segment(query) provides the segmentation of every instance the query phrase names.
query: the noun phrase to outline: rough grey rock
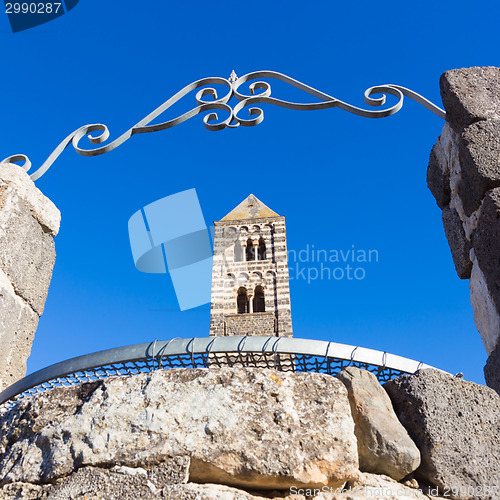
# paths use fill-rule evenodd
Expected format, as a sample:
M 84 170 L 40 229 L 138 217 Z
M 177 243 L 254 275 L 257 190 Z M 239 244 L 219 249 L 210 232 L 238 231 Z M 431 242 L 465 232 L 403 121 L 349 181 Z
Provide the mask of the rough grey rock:
M 455 130 L 459 131 L 472 123 L 482 120 L 500 118 L 500 68 L 494 67 L 472 67 L 447 71 L 441 76 L 440 83 L 442 101 L 447 113 L 447 119 Z
M 476 230 L 473 239 L 475 255 L 482 270 L 487 276 L 489 288 L 492 292 L 495 301 L 500 304 L 500 264 L 499 260 L 500 238 L 500 188 L 496 188 L 487 193 L 483 203 Z
M 500 330 L 500 316 L 497 305 L 492 296 L 485 275 L 482 271 L 475 256 L 474 255 L 471 276 L 469 284 L 471 304 L 473 308 L 475 324 L 482 338 L 483 344 L 488 354 L 491 354 L 497 343 Z
M 118 377 L 77 387 L 59 388 L 21 402 L 0 419 L 0 460 L 1 482 L 47 482 L 66 475 L 79 467 L 119 465 L 141 467 L 162 461 L 168 457 L 190 456 L 190 481 L 206 483 L 211 482 L 246 488 L 285 489 L 292 485 L 342 486 L 357 470 L 358 461 L 356 441 L 346 389 L 340 381 L 328 375 L 312 373 L 285 373 L 259 369 L 214 369 L 185 369 L 161 371 L 129 377 Z
M 217 484 L 201 484 L 189 483 L 185 485 L 171 485 L 164 488 L 162 492 L 162 498 L 169 500 L 268 500 L 273 497 L 264 497 L 257 493 L 254 494 L 235 488 Z M 279 500 L 293 500 L 288 496 L 284 497 L 280 496 Z M 301 500 L 299 497 L 297 500 Z
M 113 499 L 128 500 L 152 500 L 159 497 L 160 490 L 149 480 L 147 473 L 125 474 L 103 469 L 90 468 L 83 468 L 66 478 L 60 480 L 53 486 L 46 488 L 45 495 L 52 500 L 84 499 L 101 500 Z
M 459 157 L 461 165 L 461 180 L 458 187 L 458 192 L 465 212 L 468 216 L 479 207 L 486 191 L 500 186 L 500 120 L 490 120 L 472 124 L 463 131 L 459 145 Z
M 43 313 L 44 306 L 55 260 L 55 252 L 53 239 L 32 216 L 28 205 L 9 184 L 0 183 L 0 267 L 9 278 L 17 294 L 21 296 L 39 316 Z
M 92 467 L 85 467 L 68 476 L 58 479 L 54 484 L 44 485 L 33 485 L 29 483 L 14 483 L 6 485 L 0 490 L 0 500 L 30 499 L 66 500 L 70 499 L 79 500 L 89 499 L 96 500 L 108 500 L 112 499 L 127 500 L 153 500 L 159 498 L 181 500 L 198 500 L 202 499 L 225 500 L 235 499 L 248 500 L 257 500 L 261 498 L 230 487 L 212 484 L 203 485 L 187 483 L 189 464 L 187 457 L 177 457 L 162 463 L 158 464 L 148 469 L 141 468 L 115 467 L 108 469 Z
M 500 396 L 500 340 L 496 345 L 495 349 L 491 353 L 484 368 L 485 380 L 488 386 L 496 391 Z
M 116 467 L 109 469 L 85 467 L 68 476 L 57 480 L 53 485 L 47 486 L 40 491 L 40 498 L 46 498 L 52 500 L 80 499 L 107 500 L 115 498 L 122 500 L 156 499 L 161 495 L 163 488 L 171 484 L 182 484 L 187 482 L 189 463 L 188 457 L 176 457 L 146 469 L 142 468 Z M 16 483 L 22 486 L 26 483 Z M 7 486 L 3 491 L 9 491 Z
M 472 263 L 469 256 L 471 247 L 471 243 L 467 238 L 459 215 L 456 209 L 445 207 L 442 213 L 443 224 L 457 274 L 462 279 L 469 279 L 471 275 Z
M 45 231 L 52 236 L 56 236 L 59 230 L 61 216 L 60 212 L 51 200 L 46 197 L 35 185 L 29 176 L 22 167 L 14 164 L 0 164 L 0 185 L 8 184 L 29 206 L 31 215 L 38 221 Z
M 386 392 L 381 386 L 375 376 L 371 372 L 354 367 L 349 367 L 342 370 L 337 376 L 344 384 L 348 391 L 349 400 L 355 425 L 355 433 L 357 440 L 359 460 L 359 467 L 361 471 L 387 475 L 397 480 L 401 480 L 420 466 L 420 452 L 408 434 L 395 415 L 391 402 Z
M 498 260 L 498 249 L 500 245 L 500 233 L 498 229 L 499 201 L 495 191 L 500 188 L 500 68 L 490 67 L 481 68 L 475 67 L 448 71 L 441 76 L 441 91 L 447 114 L 447 121 L 432 151 L 428 169 L 428 184 L 443 212 L 443 221 L 458 275 L 462 278 L 470 278 L 471 301 L 474 312 L 474 320 L 488 354 L 491 354 L 500 337 L 500 264 Z M 492 381 L 494 357 L 486 367 L 487 377 Z
M 418 488 L 418 483 L 414 482 L 414 487 L 409 487 L 404 484 L 400 483 L 385 475 L 378 475 L 366 473 L 360 473 L 357 477 L 349 481 L 346 486 L 346 491 L 345 495 L 355 499 L 365 499 L 370 498 L 374 499 L 409 500 L 427 500 L 429 497 Z M 431 498 L 437 499 L 441 498 L 435 495 Z
M 110 469 L 91 467 L 85 467 L 66 477 L 57 480 L 54 484 L 46 485 L 32 485 L 28 483 L 14 483 L 4 486 L 0 491 L 0 500 L 28 499 L 67 500 L 82 500 L 86 499 L 99 500 L 154 500 L 160 498 L 174 500 L 261 500 L 262 496 L 255 496 L 244 491 L 216 484 L 187 484 L 183 478 L 175 477 L 179 471 L 179 467 L 186 470 L 185 466 L 189 461 L 185 464 L 172 460 L 155 466 L 150 469 L 118 467 Z
M 446 162 L 442 159 L 439 142 L 441 138 L 438 138 L 438 142 L 433 147 L 430 154 L 427 172 L 427 184 L 435 199 L 439 207 L 443 210 L 450 202 L 450 197 L 451 193 L 450 188 L 450 172 L 449 167 Z
M 46 486 L 42 486 L 29 483 L 13 483 L 0 488 L 0 500 L 39 500 L 47 498 L 49 488 Z
M 59 480 L 53 485 L 33 485 L 29 483 L 13 483 L 0 488 L 0 500 L 85 500 L 155 500 L 159 498 L 166 500 L 363 500 L 372 499 L 397 500 L 426 500 L 430 498 L 438 500 L 442 497 L 424 495 L 420 489 L 410 488 L 387 477 L 361 473 L 356 479 L 349 482 L 345 493 L 327 489 L 307 496 L 290 491 L 277 491 L 271 492 L 247 491 L 217 484 L 199 484 L 195 483 L 179 484 L 168 484 L 160 490 L 149 480 L 147 474 L 138 473 L 130 478 L 122 477 L 111 470 L 89 467 L 84 468 L 69 476 Z M 308 489 L 303 492 L 314 493 L 315 489 Z
M 53 237 L 59 231 L 60 211 L 35 186 L 32 180 L 21 167 L 11 164 L 0 164 L 0 356 L 0 391 L 26 374 L 26 361 L 29 355 L 40 315 L 42 314 L 51 278 L 55 257 Z
M 473 237 L 474 254 L 487 286 L 487 292 L 491 298 L 490 301 L 495 307 L 497 317 L 500 313 L 500 263 L 499 259 L 500 251 L 500 188 L 496 188 L 488 192 L 483 203 L 476 230 Z M 489 354 L 497 343 L 500 336 L 500 332 L 497 328 L 496 331 L 482 332 L 483 338 Z M 487 338 L 483 337 L 487 334 Z
M 24 376 L 26 372 L 26 361 L 29 356 L 34 336 L 38 323 L 39 317 L 15 292 L 8 278 L 0 268 L 0 365 L 1 369 L 0 378 L 0 391 Z
M 414 477 L 439 488 L 442 495 L 447 488 L 460 492 L 451 498 L 463 499 L 472 497 L 461 493 L 488 486 L 491 492 L 500 490 L 500 463 L 498 452 L 500 448 L 500 396 L 490 388 L 456 378 L 436 370 L 428 370 L 418 371 L 415 375 L 403 376 L 388 382 L 384 386 L 392 400 L 397 416 L 419 448 L 422 456 L 422 462 Z M 495 498 L 494 494 L 483 498 Z

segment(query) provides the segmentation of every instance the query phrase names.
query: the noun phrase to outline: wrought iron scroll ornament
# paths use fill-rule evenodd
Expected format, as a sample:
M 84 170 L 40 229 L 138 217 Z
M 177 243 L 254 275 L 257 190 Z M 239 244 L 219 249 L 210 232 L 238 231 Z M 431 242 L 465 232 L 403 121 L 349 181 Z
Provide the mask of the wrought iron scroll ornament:
M 365 103 L 374 107 L 384 106 L 387 94 L 394 96 L 399 100 L 388 108 L 379 110 L 365 109 L 348 104 L 286 75 L 273 71 L 256 71 L 237 78 L 234 70 L 228 79 L 217 77 L 204 78 L 189 84 L 120 136 L 107 144 L 96 148 L 86 149 L 80 147 L 80 142 L 85 135 L 92 145 L 103 144 L 109 137 L 109 130 L 105 124 L 90 124 L 82 126 L 67 136 L 56 148 L 42 165 L 29 176 L 34 180 L 40 178 L 50 167 L 70 143 L 78 153 L 84 156 L 97 156 L 113 150 L 122 144 L 135 134 L 153 132 L 171 128 L 201 113 L 210 112 L 203 117 L 204 126 L 209 130 L 215 131 L 242 126 L 248 127 L 257 125 L 262 122 L 264 115 L 262 108 L 252 106 L 258 104 L 269 104 L 293 110 L 318 110 L 336 107 L 360 116 L 370 118 L 383 118 L 394 114 L 400 110 L 405 96 L 414 100 L 442 118 L 446 118 L 445 111 L 414 91 L 394 84 L 387 84 L 371 87 L 364 92 Z M 261 78 L 273 79 L 284 82 L 317 98 L 320 101 L 313 103 L 298 103 L 271 97 L 271 84 L 265 81 L 256 81 L 249 84 L 249 95 L 241 92 L 240 88 L 244 83 Z M 177 117 L 160 123 L 150 123 L 189 93 L 200 88 L 195 97 L 197 106 Z M 24 162 L 21 166 L 28 172 L 32 166 L 29 158 L 22 153 L 5 158 L 1 163 L 11 163 Z M 227 92 L 220 98 L 215 88 L 208 85 L 221 85 L 227 87 Z M 224 111 L 228 116 L 224 119 L 220 119 L 215 110 Z M 242 118 L 241 111 L 248 107 L 249 118 Z M 239 101 L 233 108 L 228 103 L 234 97 Z M 382 94 L 381 97 L 371 97 L 375 94 Z M 98 135 L 91 134 L 100 131 Z

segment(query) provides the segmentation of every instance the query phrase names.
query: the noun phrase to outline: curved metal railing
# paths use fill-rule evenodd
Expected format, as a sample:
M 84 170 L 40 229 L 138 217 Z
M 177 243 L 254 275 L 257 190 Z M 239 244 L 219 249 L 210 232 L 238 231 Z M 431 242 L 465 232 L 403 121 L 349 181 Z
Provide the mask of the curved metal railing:
M 240 336 L 222 337 L 215 337 L 183 339 L 178 338 L 167 341 L 159 341 L 116 348 L 76 357 L 47 367 L 31 374 L 13 384 L 0 393 L 0 405 L 6 403 L 13 405 L 17 400 L 58 387 L 76 385 L 115 376 L 124 376 L 153 371 L 160 369 L 179 368 L 239 367 L 244 366 L 263 368 L 273 368 L 281 371 L 314 372 L 336 375 L 343 367 L 354 366 L 366 369 L 375 374 L 381 383 L 404 374 L 411 374 L 420 369 L 433 368 L 429 365 L 396 355 L 371 349 L 325 341 L 283 337 Z

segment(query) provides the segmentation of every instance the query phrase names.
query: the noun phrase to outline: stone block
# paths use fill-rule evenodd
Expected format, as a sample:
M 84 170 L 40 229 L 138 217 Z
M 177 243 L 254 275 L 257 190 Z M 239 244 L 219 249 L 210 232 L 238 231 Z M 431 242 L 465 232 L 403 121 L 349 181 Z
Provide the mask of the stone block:
M 443 209 L 450 203 L 450 172 L 447 164 L 440 160 L 439 150 L 440 146 L 438 138 L 438 143 L 433 146 L 430 154 L 427 172 L 427 184 L 437 203 L 440 208 Z
M 29 483 L 12 483 L 0 489 L 0 500 L 39 500 L 48 498 L 48 486 L 42 486 Z
M 469 283 L 471 304 L 474 312 L 474 321 L 477 329 L 481 336 L 485 348 L 488 354 L 491 353 L 498 341 L 500 329 L 500 315 L 496 304 L 490 292 L 487 280 L 478 263 L 477 259 L 474 257 L 470 281 Z
M 84 466 L 108 466 L 145 467 L 179 456 L 190 458 L 189 481 L 200 483 L 215 483 L 248 489 L 255 488 L 264 490 L 287 489 L 293 485 L 325 486 L 340 487 L 357 472 L 358 456 L 347 391 L 340 381 L 328 375 L 313 373 L 284 373 L 268 369 L 215 369 L 166 370 L 126 377 L 117 377 L 84 386 L 60 388 L 21 401 L 0 419 L 0 482 L 52 482 Z
M 421 465 L 414 474 L 417 479 L 439 488 L 442 495 L 447 490 L 455 499 L 467 499 L 475 497 L 466 492 L 489 489 L 490 495 L 483 498 L 498 498 L 490 493 L 500 491 L 500 463 L 498 452 L 500 448 L 500 396 L 493 390 L 485 386 L 466 381 L 435 370 L 430 369 L 421 371 L 413 375 L 403 376 L 388 382 L 384 386 L 392 401 L 396 414 L 420 450 L 421 454 Z M 452 494 L 453 489 L 458 495 Z
M 447 114 L 447 120 L 455 130 L 459 131 L 477 121 L 500 118 L 500 68 L 494 67 L 471 67 L 446 71 L 440 78 L 441 97 Z
M 67 477 L 59 479 L 49 490 L 49 498 L 53 500 L 65 500 L 71 498 L 88 498 L 105 500 L 114 498 L 122 500 L 157 499 L 166 486 L 172 484 L 186 484 L 189 471 L 189 459 L 185 457 L 176 457 L 145 468 L 135 468 L 116 466 L 109 469 L 86 467 Z
M 443 224 L 457 274 L 462 279 L 469 279 L 471 275 L 472 263 L 469 256 L 471 247 L 471 242 L 467 239 L 463 225 L 457 210 L 445 207 L 442 213 Z
M 465 214 L 469 216 L 478 209 L 485 194 L 489 190 L 500 186 L 500 120 L 490 120 L 476 123 L 471 125 L 465 129 L 459 142 L 459 155 L 461 167 L 461 178 L 458 188 L 458 194 L 462 202 Z
M 355 433 L 357 440 L 359 460 L 359 467 L 361 471 L 387 475 L 396 480 L 401 480 L 420 466 L 420 452 L 408 434 L 397 418 L 388 395 L 371 372 L 355 367 L 349 367 L 342 370 L 337 376 L 344 384 L 348 391 L 349 400 L 355 425 Z
M 47 198 L 35 185 L 23 168 L 14 164 L 0 164 L 0 186 L 7 185 L 13 188 L 19 197 L 25 201 L 29 206 L 31 215 L 38 221 L 45 231 L 52 236 L 56 236 L 59 230 L 61 217 L 60 212 L 50 199 Z
M 354 479 L 349 481 L 346 486 L 347 492 L 331 499 L 334 500 L 342 498 L 356 500 L 380 499 L 387 500 L 429 500 L 430 497 L 434 500 L 439 500 L 440 497 L 425 495 L 416 483 L 413 487 L 409 487 L 385 475 L 379 475 L 367 473 L 361 473 Z
M 8 278 L 0 269 L 0 385 L 0 392 L 26 374 L 26 361 L 30 353 L 39 318 L 37 314 L 16 294 Z
M 189 483 L 185 485 L 170 485 L 164 488 L 162 493 L 165 500 L 273 500 L 273 498 L 268 496 L 263 497 L 257 492 L 251 493 L 243 490 L 216 484 L 201 484 Z M 274 500 L 292 500 L 292 497 L 285 497 L 281 496 Z M 302 500 L 300 497 L 296 500 Z
M 29 205 L 21 198 L 13 188 L 6 184 L 0 184 L 0 267 L 9 278 L 17 294 L 25 300 L 39 316 L 43 313 L 45 303 L 55 261 L 55 251 L 53 238 L 50 234 L 44 231 L 42 227 L 32 215 Z
M 496 347 L 491 353 L 484 368 L 484 372 L 486 384 L 493 389 L 500 395 L 500 341 L 497 341 Z
M 27 483 L 14 483 L 3 487 L 0 491 L 0 500 L 20 498 L 25 498 L 59 500 L 91 498 L 95 500 L 107 500 L 115 498 L 120 500 L 157 499 L 165 486 L 172 484 L 182 484 L 187 482 L 189 460 L 181 457 L 177 457 L 147 468 L 114 467 L 107 469 L 92 467 L 85 467 L 68 476 L 55 481 L 53 485 L 31 485 Z
M 480 306 L 490 304 L 491 308 L 483 314 L 484 318 L 479 318 L 483 324 L 482 330 L 477 324 L 488 352 L 492 351 L 500 337 L 500 264 L 499 260 L 500 248 L 500 187 L 488 192 L 483 202 L 476 229 L 473 238 L 474 253 L 480 273 L 475 273 L 474 280 L 471 279 L 471 294 L 475 293 L 476 297 L 472 298 L 477 305 L 475 309 L 475 316 L 480 314 Z M 484 281 L 484 283 L 477 282 Z
M 132 468 L 129 474 L 121 474 L 109 469 L 87 467 L 57 481 L 52 485 L 35 485 L 28 483 L 15 483 L 7 485 L 0 489 L 0 500 L 66 500 L 70 499 L 79 500 L 156 500 L 160 498 L 167 500 L 273 500 L 273 497 L 263 497 L 257 493 L 252 494 L 243 490 L 216 484 L 169 484 L 159 488 L 150 480 L 148 471 L 136 472 Z M 302 496 L 288 496 L 284 497 L 280 494 L 276 500 L 307 500 Z M 325 500 L 325 497 L 318 497 L 318 500 Z

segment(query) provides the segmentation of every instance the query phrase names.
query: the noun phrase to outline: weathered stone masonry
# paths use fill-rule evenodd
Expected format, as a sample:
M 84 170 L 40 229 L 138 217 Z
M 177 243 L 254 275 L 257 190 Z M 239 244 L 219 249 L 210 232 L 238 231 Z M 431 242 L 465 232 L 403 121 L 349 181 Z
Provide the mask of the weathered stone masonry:
M 28 175 L 21 167 L 11 164 L 0 164 L 0 391 L 24 376 L 26 372 L 26 361 L 29 355 L 39 319 L 43 312 L 55 260 L 54 238 L 59 231 L 60 213 L 53 203 L 38 190 Z
M 492 389 L 434 370 L 425 370 L 387 382 L 382 389 L 373 373 L 354 367 L 344 368 L 337 378 L 321 373 L 282 372 L 272 369 L 219 367 L 207 369 L 170 369 L 58 388 L 22 400 L 0 417 L 0 500 L 65 500 L 69 499 L 172 500 L 362 500 L 437 500 L 439 494 L 454 500 L 488 499 L 497 500 L 500 489 L 500 462 L 497 458 L 500 444 L 500 396 Z M 292 487 L 318 488 L 321 493 L 293 495 Z M 348 489 L 343 493 L 322 493 L 342 487 Z
M 253 195 L 249 195 L 245 200 L 220 221 L 214 223 L 215 227 L 212 284 L 210 335 L 249 335 L 292 336 L 292 329 L 286 237 L 285 218 L 275 213 Z
M 440 81 L 442 99 L 447 115 L 447 120 L 441 135 L 431 151 L 427 177 L 428 185 L 443 213 L 443 223 L 458 276 L 462 279 L 470 279 L 470 290 L 475 322 L 489 356 L 485 369 L 486 383 L 500 393 L 500 186 L 500 67 L 475 67 L 448 71 L 443 74 Z

